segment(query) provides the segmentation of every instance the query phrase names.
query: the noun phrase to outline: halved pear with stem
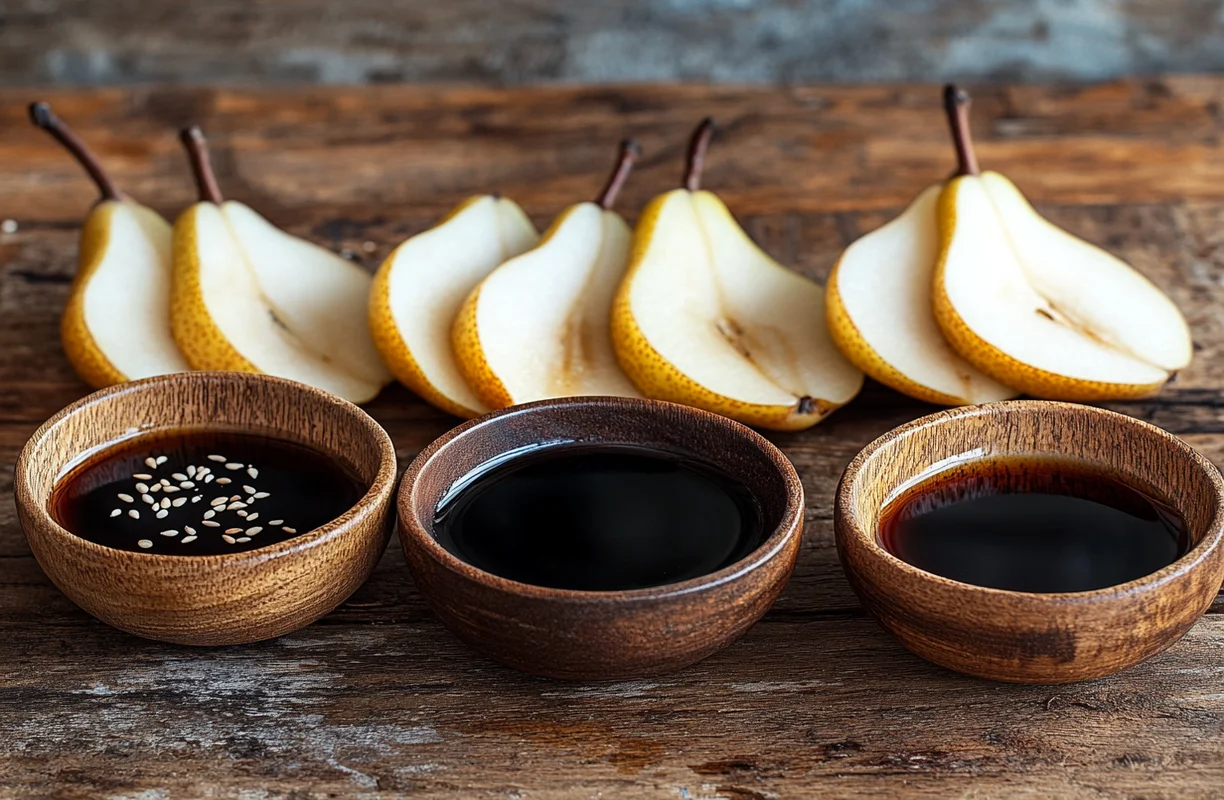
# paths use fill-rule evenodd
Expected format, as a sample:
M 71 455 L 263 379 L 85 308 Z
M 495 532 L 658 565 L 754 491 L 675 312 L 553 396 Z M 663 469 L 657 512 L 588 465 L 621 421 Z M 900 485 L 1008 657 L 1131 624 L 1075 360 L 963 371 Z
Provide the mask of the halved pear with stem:
M 56 138 L 87 172 L 102 195 L 83 223 L 78 259 L 78 267 L 61 320 L 61 340 L 67 357 L 83 380 L 95 388 L 152 376 L 189 370 L 189 365 L 173 341 L 170 328 L 171 226 L 157 213 L 122 194 L 85 143 L 55 115 L 48 104 L 39 102 L 28 107 L 32 122 Z
M 522 209 L 510 199 L 483 194 L 464 201 L 436 226 L 403 242 L 382 264 L 375 277 L 369 305 L 369 323 L 376 346 L 398 380 L 439 409 L 467 419 L 487 412 L 491 408 L 468 386 L 461 373 L 452 348 L 451 335 L 454 321 L 467 296 L 487 275 L 505 261 L 532 248 L 540 236 Z
M 655 198 L 643 212 L 635 231 L 628 272 L 613 302 L 612 341 L 620 366 L 646 396 L 700 407 L 763 428 L 794 430 L 810 427 L 856 396 L 864 377 L 837 349 L 827 331 L 823 290 L 818 284 L 780 265 L 756 246 L 716 195 L 699 189 L 702 167 L 714 125 L 708 118 L 697 128 L 690 143 L 683 187 Z
M 955 353 L 942 336 L 932 312 L 931 289 L 939 242 L 936 212 L 941 186 L 935 184 L 921 193 L 901 215 L 851 244 L 834 267 L 826 287 L 827 312 L 831 336 L 848 360 L 878 381 L 916 399 L 943 405 L 977 404 L 1010 398 L 1019 393 L 988 377 Z
M 307 383 L 356 403 L 370 400 L 392 379 L 372 342 L 365 317 L 372 277 L 366 270 L 321 247 L 281 231 L 245 204 L 223 200 L 210 165 L 206 143 L 198 127 L 185 129 L 181 136 L 190 156 L 202 199 L 179 216 L 174 229 L 174 281 L 171 305 L 172 330 L 175 340 L 193 368 L 265 373 Z
M 486 406 L 496 408 L 548 398 L 581 395 L 641 396 L 616 363 L 608 327 L 613 296 L 624 276 L 631 239 L 630 227 L 611 208 L 638 155 L 637 145 L 628 140 L 621 145 L 618 162 L 596 202 L 584 202 L 567 209 L 555 221 L 535 248 L 500 265 L 471 292 L 455 319 L 453 330 L 454 351 L 459 370 L 472 390 Z
M 946 339 L 961 356 L 994 379 L 1037 397 L 1079 401 L 1135 398 L 1155 394 L 1174 372 L 1189 364 L 1193 350 L 1187 323 L 1173 301 L 1133 268 L 1112 255 L 1064 231 L 1040 217 L 1014 185 L 999 173 L 980 172 L 969 134 L 967 94 L 950 85 L 945 90 L 945 106 L 958 156 L 958 172 L 941 193 L 938 211 L 940 250 L 932 291 L 934 315 Z

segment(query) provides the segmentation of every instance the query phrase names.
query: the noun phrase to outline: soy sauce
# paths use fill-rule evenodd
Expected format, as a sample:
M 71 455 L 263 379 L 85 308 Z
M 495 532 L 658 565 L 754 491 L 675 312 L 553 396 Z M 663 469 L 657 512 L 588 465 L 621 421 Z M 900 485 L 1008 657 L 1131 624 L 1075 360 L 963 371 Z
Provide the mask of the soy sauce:
M 122 550 L 179 555 L 212 555 L 264 547 L 302 534 L 345 514 L 369 488 L 351 469 L 321 452 L 286 439 L 235 432 L 187 429 L 152 433 L 110 446 L 84 460 L 54 485 L 49 513 L 68 531 L 98 544 Z
M 970 462 L 924 480 L 885 506 L 879 528 L 880 544 L 900 559 L 929 572 L 969 584 L 1016 591 L 1050 593 L 1089 591 L 1124 583 L 1158 571 L 1188 552 L 1190 544 L 1183 519 L 1167 504 L 1114 477 L 1073 461 L 1008 457 Z
M 678 582 L 717 571 L 750 553 L 762 540 L 761 514 L 751 491 L 715 467 L 661 451 L 630 446 L 557 445 L 482 468 L 453 488 L 436 509 L 434 528 L 436 540 L 455 556 L 485 571 L 520 582 L 552 588 L 605 591 L 643 588 Z

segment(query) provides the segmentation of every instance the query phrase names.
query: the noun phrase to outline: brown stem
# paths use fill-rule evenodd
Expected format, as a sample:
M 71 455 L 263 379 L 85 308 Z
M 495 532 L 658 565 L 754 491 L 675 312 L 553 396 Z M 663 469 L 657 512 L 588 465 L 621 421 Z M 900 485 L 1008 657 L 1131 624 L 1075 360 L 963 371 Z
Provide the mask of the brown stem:
M 631 139 L 621 141 L 618 161 L 596 201 L 599 206 L 606 210 L 611 209 L 641 152 L 638 143 Z
M 87 145 L 61 120 L 56 116 L 49 105 L 44 102 L 34 102 L 28 108 L 31 121 L 54 137 L 84 168 L 99 190 L 102 200 L 107 201 L 121 200 L 123 196 Z
M 944 89 L 944 105 L 957 155 L 958 163 L 957 176 L 978 175 L 980 172 L 971 136 L 968 112 L 971 99 L 968 93 L 953 84 L 947 84 Z
M 686 159 L 686 167 L 683 182 L 684 188 L 690 191 L 697 191 L 700 186 L 705 157 L 714 131 L 714 120 L 708 116 L 700 123 L 691 136 Z
M 195 178 L 199 191 L 200 202 L 222 203 L 223 199 L 214 173 L 211 164 L 206 140 L 200 128 L 194 125 L 180 130 L 180 138 L 188 153 Z

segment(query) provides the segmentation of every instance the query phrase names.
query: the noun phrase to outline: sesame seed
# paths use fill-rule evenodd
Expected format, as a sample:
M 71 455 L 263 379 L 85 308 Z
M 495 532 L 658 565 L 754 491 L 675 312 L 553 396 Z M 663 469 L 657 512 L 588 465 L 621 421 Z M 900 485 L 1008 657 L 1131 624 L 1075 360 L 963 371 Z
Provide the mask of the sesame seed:
M 216 512 L 211 509 L 204 513 L 203 519 L 208 520 L 214 517 Z
M 198 537 L 194 535 L 189 535 L 180 540 L 181 544 L 186 544 L 195 541 Z
M 169 513 L 168 510 L 163 509 L 158 511 L 155 515 L 157 519 L 163 519 L 167 517 Z
M 145 494 L 149 492 L 149 488 L 148 484 L 141 482 L 137 483 L 135 487 L 138 492 L 142 494 Z
M 178 531 L 174 529 L 165 530 L 160 532 L 160 535 L 166 537 L 172 537 L 178 535 Z
M 182 489 L 178 487 L 174 486 L 166 486 L 164 490 L 167 493 L 174 493 L 182 491 Z
M 140 539 L 137 543 L 141 548 L 146 549 L 153 547 L 153 541 L 146 539 Z
M 251 541 L 250 537 L 240 537 L 236 539 L 237 544 L 238 543 L 245 543 Z
M 281 529 L 285 532 L 291 534 L 296 534 L 297 530 L 291 527 L 286 526 Z
M 160 492 L 163 488 L 161 484 L 154 484 L 149 487 L 149 493 L 153 493 Z
M 189 465 L 186 471 L 189 478 L 194 478 L 197 472 L 197 468 L 193 465 Z
M 152 469 L 157 469 L 158 463 L 156 459 L 152 457 L 147 457 L 144 462 L 148 467 Z
M 247 517 L 248 513 L 244 510 L 239 509 L 241 510 L 236 511 L 236 514 L 241 517 Z
M 129 503 L 133 502 L 134 499 L 133 496 L 125 493 L 120 493 L 116 495 L 121 501 Z
M 250 467 L 247 469 L 247 473 L 252 479 L 256 479 L 258 476 L 258 470 L 254 467 Z
M 230 462 L 225 464 L 225 467 L 230 470 L 237 470 L 242 469 L 244 465 L 238 462 Z
M 133 478 L 144 481 L 151 480 L 153 475 L 145 473 L 134 473 Z
M 237 542 L 233 536 L 223 534 L 222 536 L 223 540 L 230 544 L 234 544 Z
M 196 495 L 191 498 L 191 502 L 194 504 L 200 502 L 202 499 L 202 495 Z
M 239 501 L 243 498 L 236 494 L 229 497 L 229 501 L 233 502 L 235 501 Z
M 168 461 L 168 457 L 163 455 L 156 458 L 156 464 L 159 465 L 166 463 Z
M 146 504 L 154 505 L 156 502 L 155 498 L 153 498 L 151 494 L 144 494 L 140 497 Z
M 135 509 L 128 510 L 128 516 L 133 519 L 139 519 L 140 517 L 139 511 Z
M 256 494 L 256 489 L 249 485 L 243 485 L 243 490 L 249 494 Z
M 196 484 L 192 481 L 188 480 L 189 481 L 184 481 L 179 484 L 179 489 L 188 489 L 195 488 Z
M 250 513 L 245 517 L 248 522 L 257 520 L 260 514 L 257 513 Z
M 181 507 L 187 503 L 187 498 L 181 497 L 182 498 L 177 498 L 170 504 L 174 507 Z
M 211 474 L 207 474 L 204 479 L 204 483 L 209 483 L 213 481 L 215 477 Z
M 201 524 L 208 527 L 220 527 L 220 524 L 214 521 L 210 520 L 203 520 Z
M 115 517 L 119 516 L 122 512 L 121 513 L 121 509 L 116 508 L 111 512 L 110 517 Z
M 184 528 L 185 532 L 189 535 L 194 535 L 196 532 L 196 530 L 190 526 L 185 526 Z
M 267 492 L 257 492 L 252 496 L 256 499 L 263 499 L 271 495 Z
M 166 509 L 170 507 L 171 499 L 167 497 L 163 497 L 160 502 L 160 506 L 162 509 Z
M 223 478 L 218 478 L 216 482 L 221 485 L 228 485 L 232 481 L 228 478 Z
M 246 507 L 246 504 L 239 502 L 232 502 L 224 509 L 227 511 L 231 511 Z
M 226 529 L 225 534 L 232 534 L 241 533 L 243 529 L 236 527 Z
M 219 496 L 214 498 L 210 501 L 210 505 L 214 506 L 223 505 L 228 502 L 228 498 L 224 496 Z
M 171 476 L 174 480 L 181 481 L 189 479 L 186 474 L 179 472 L 175 472 Z
M 276 526 L 282 525 L 284 521 L 281 519 L 276 519 L 278 520 L 273 520 L 269 522 L 269 525 Z
M 264 529 L 259 526 L 254 526 L 246 529 L 245 533 L 249 536 L 257 535 L 259 533 Z
M 169 480 L 164 478 L 159 481 L 159 482 L 162 486 L 167 487 L 171 486 L 171 484 Z
M 211 454 L 206 457 L 210 460 L 216 462 L 224 462 L 227 460 L 224 456 L 215 454 Z

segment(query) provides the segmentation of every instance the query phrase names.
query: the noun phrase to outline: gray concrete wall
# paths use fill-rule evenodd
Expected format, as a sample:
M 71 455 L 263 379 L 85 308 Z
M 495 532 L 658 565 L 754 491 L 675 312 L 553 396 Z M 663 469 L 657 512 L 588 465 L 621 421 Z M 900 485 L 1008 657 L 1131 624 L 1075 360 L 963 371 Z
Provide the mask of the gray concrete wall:
M 411 82 L 703 81 L 748 82 L 947 80 L 1098 80 L 1116 76 L 1224 70 L 1224 2 L 1188 0 L 597 0 L 570 2 L 542 0 L 297 0 L 0 0 L 0 81 L 3 85 L 164 83 Z

